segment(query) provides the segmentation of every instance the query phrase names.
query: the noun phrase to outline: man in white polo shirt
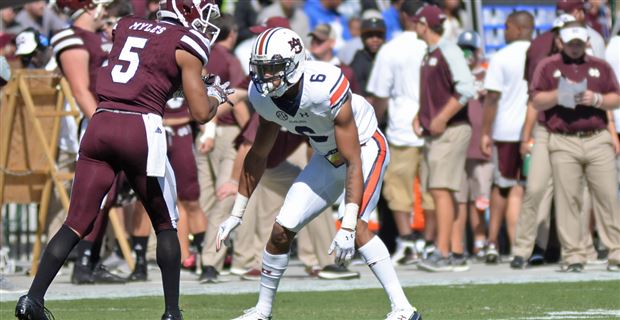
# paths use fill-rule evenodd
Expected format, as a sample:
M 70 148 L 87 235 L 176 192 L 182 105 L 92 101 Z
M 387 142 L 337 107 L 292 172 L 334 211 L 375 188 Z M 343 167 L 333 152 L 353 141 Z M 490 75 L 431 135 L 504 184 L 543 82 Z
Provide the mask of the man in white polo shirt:
M 410 222 L 414 198 L 413 187 L 422 153 L 423 139 L 414 133 L 411 124 L 419 109 L 420 67 L 427 47 L 424 41 L 419 40 L 415 31 L 415 24 L 412 20 L 419 6 L 414 2 L 405 2 L 402 6 L 400 15 L 404 26 L 404 31 L 382 47 L 378 53 L 367 84 L 367 91 L 376 97 L 374 105 L 376 114 L 381 123 L 387 110 L 387 128 L 386 133 L 391 155 L 391 160 L 384 178 L 383 194 L 392 213 L 400 236 L 396 240 L 396 249 L 392 257 L 394 264 L 408 264 L 413 262 L 415 258 L 414 240 Z M 426 192 L 423 198 L 423 206 L 425 210 L 433 210 L 432 198 Z M 408 249 L 410 254 L 405 254 Z
M 529 47 L 534 26 L 534 20 L 531 14 L 526 11 L 516 11 L 509 15 L 506 22 L 505 40 L 508 45 L 493 55 L 485 78 L 484 87 L 487 91 L 483 109 L 483 121 L 481 141 L 481 149 L 482 153 L 493 158 L 495 164 L 494 181 L 491 198 L 488 243 L 486 250 L 486 259 L 490 264 L 498 261 L 497 243 L 499 231 L 504 217 L 506 217 L 510 242 L 514 242 L 516 225 L 523 196 L 523 188 L 519 184 L 521 177 L 522 158 L 519 151 L 521 131 L 524 123 L 527 109 L 527 84 L 523 77 L 525 66 L 526 53 Z

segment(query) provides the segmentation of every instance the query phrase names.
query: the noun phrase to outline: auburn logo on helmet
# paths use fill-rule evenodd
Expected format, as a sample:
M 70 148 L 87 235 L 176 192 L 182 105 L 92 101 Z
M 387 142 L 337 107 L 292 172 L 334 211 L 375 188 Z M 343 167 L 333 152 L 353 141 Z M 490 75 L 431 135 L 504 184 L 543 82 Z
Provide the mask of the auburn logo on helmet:
M 299 38 L 293 38 L 289 41 L 288 42 L 291 47 L 291 51 L 293 51 L 297 54 L 301 52 L 303 49 L 301 42 Z

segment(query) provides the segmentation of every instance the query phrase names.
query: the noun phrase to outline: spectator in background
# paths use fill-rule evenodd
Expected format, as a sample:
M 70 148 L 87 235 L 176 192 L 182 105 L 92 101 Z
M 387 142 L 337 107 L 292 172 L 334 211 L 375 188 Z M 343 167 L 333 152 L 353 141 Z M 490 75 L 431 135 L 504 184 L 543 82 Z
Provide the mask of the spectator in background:
M 304 6 L 304 10 L 308 16 L 310 24 L 309 27 L 313 30 L 320 24 L 329 24 L 334 29 L 336 36 L 335 50 L 338 51 L 343 46 L 345 41 L 351 38 L 348 27 L 347 19 L 337 11 L 343 0 L 307 0 Z
M 433 198 L 437 216 L 437 250 L 429 257 L 421 261 L 418 268 L 429 271 L 453 271 L 453 265 L 450 257 L 452 228 L 456 210 L 454 192 L 459 190 L 463 179 L 467 147 L 471 136 L 471 128 L 468 122 L 466 104 L 475 94 L 473 83 L 473 77 L 461 50 L 453 43 L 441 39 L 445 15 L 438 6 L 428 5 L 420 9 L 414 18 L 416 22 L 416 31 L 420 38 L 427 43 L 428 49 L 421 68 L 420 111 L 413 122 L 414 132 L 425 137 L 425 146 L 421 177 L 423 189 L 430 192 Z
M 458 36 L 462 33 L 465 28 L 463 20 L 467 20 L 467 16 L 464 13 L 462 9 L 462 2 L 459 0 L 443 0 L 437 1 L 442 9 L 443 8 L 446 18 L 443 24 L 444 29 L 444 33 L 442 36 L 443 39 L 456 43 L 458 39 Z
M 486 263 L 497 263 L 499 258 L 498 245 L 498 238 L 503 219 L 505 218 L 510 243 L 514 246 L 515 230 L 523 196 L 523 187 L 522 158 L 520 152 L 520 138 L 526 114 L 528 97 L 527 92 L 527 83 L 524 79 L 526 53 L 529 47 L 534 27 L 534 17 L 526 11 L 517 11 L 510 14 L 506 21 L 505 41 L 507 45 L 492 56 L 489 65 L 484 82 L 484 87 L 487 92 L 484 102 L 484 112 L 480 145 L 482 153 L 486 156 L 492 156 L 495 167 L 491 200 L 488 243 L 486 250 Z
M 407 0 L 390 0 L 390 7 L 382 11 L 382 15 L 386 25 L 386 38 L 389 42 L 395 35 L 403 31 L 403 29 L 405 26 L 402 22 L 401 16 L 400 15 L 401 7 Z M 410 0 L 406 2 L 412 2 Z
M 49 40 L 34 29 L 28 28 L 16 35 L 16 50 L 15 54 L 20 58 L 23 68 L 34 69 L 42 69 L 44 68 L 49 71 L 53 71 L 57 65 L 55 61 L 51 47 L 49 47 Z
M 0 55 L 0 88 L 1 88 L 7 84 L 10 79 L 11 75 L 11 69 L 5 57 L 5 56 Z
M 261 20 L 257 20 L 259 13 L 266 7 L 272 3 L 272 0 L 243 0 L 236 3 L 234 14 L 234 19 L 238 29 L 238 33 L 237 44 L 247 39 L 256 36 L 248 29 L 252 26 L 256 25 Z
M 383 123 L 387 117 L 386 137 L 388 141 L 391 157 L 384 179 L 383 196 L 392 212 L 397 229 L 396 248 L 392 256 L 392 263 L 397 264 L 412 264 L 418 259 L 415 244 L 416 237 L 411 227 L 411 216 L 414 204 L 414 183 L 422 156 L 423 139 L 414 133 L 411 124 L 419 109 L 420 93 L 420 68 L 426 49 L 426 43 L 418 39 L 413 20 L 419 5 L 412 1 L 407 1 L 401 7 L 400 13 L 405 30 L 383 46 L 378 52 L 368 80 L 367 89 L 373 96 L 373 104 L 379 123 Z M 434 210 L 433 201 L 428 193 L 424 193 L 422 207 L 426 210 Z
M 0 56 L 4 56 L 6 59 L 10 61 L 14 59 L 15 55 L 16 47 L 14 42 L 15 36 L 15 35 L 7 33 L 0 32 Z
M 594 213 L 599 236 L 605 246 L 609 248 L 608 271 L 620 271 L 620 205 L 618 197 L 613 143 L 607 127 L 607 111 L 620 106 L 620 86 L 610 66 L 604 61 L 586 54 L 588 32 L 581 22 L 567 22 L 560 31 L 561 53 L 545 59 L 537 66 L 530 89 L 533 107 L 545 113 L 545 126 L 550 131 L 549 148 L 555 188 L 556 205 L 558 209 L 558 233 L 562 247 L 563 269 L 568 272 L 581 272 L 587 260 L 586 249 L 582 242 L 583 218 L 579 203 L 575 199 L 581 199 L 583 180 L 585 180 L 592 194 Z M 571 87 L 584 80 L 586 88 L 576 95 Z
M 272 4 L 264 8 L 258 15 L 257 21 L 260 22 L 265 21 L 269 18 L 277 16 L 287 18 L 291 29 L 300 35 L 307 35 L 310 29 L 309 25 L 309 21 L 307 16 L 302 9 L 299 8 L 300 2 L 296 0 L 275 0 Z M 309 37 L 305 36 L 303 39 L 305 45 L 307 46 L 311 43 Z
M 361 87 L 361 95 L 367 99 L 372 105 L 372 97 L 367 91 L 366 85 L 368 81 L 374 60 L 377 53 L 385 41 L 386 26 L 383 20 L 379 18 L 370 18 L 362 21 L 361 30 L 361 37 L 364 47 L 356 52 L 350 65 L 353 70 L 357 84 Z
M 610 65 L 614 71 L 616 79 L 620 79 L 620 34 L 616 34 L 611 38 L 606 50 L 606 60 Z M 613 111 L 613 117 L 609 117 L 609 120 L 614 126 L 617 138 L 620 140 L 620 105 Z M 618 181 L 619 197 L 620 195 L 620 150 L 616 149 L 616 165 L 618 172 Z
M 586 19 L 587 25 L 591 26 L 595 30 L 602 35 L 605 40 L 608 40 L 610 37 L 611 19 L 611 13 L 607 3 L 607 1 L 600 0 L 598 1 L 588 1 L 586 8 Z
M 46 37 L 50 37 L 54 33 L 66 27 L 68 24 L 65 20 L 61 19 L 53 10 L 48 7 L 45 0 L 39 0 L 24 5 L 24 9 L 18 13 L 14 20 L 24 28 L 32 28 L 36 30 Z
M 335 32 L 328 23 L 319 25 L 308 35 L 311 39 L 311 43 L 309 49 L 312 59 L 320 61 L 327 62 L 333 65 L 340 67 L 345 76 L 349 81 L 351 90 L 356 94 L 360 94 L 361 89 L 356 80 L 354 72 L 351 68 L 345 65 L 333 54 L 336 38 Z
M 361 19 L 357 17 L 353 17 L 348 20 L 348 23 L 350 34 L 352 38 L 359 37 L 361 36 Z
M 460 34 L 457 43 L 463 52 L 475 79 L 474 85 L 476 90 L 476 96 L 468 102 L 468 115 L 472 129 L 472 134 L 467 153 L 467 157 L 465 165 L 465 175 L 459 191 L 455 196 L 458 203 L 458 213 L 453 226 L 452 241 L 453 252 L 464 252 L 463 244 L 464 236 L 461 232 L 465 226 L 468 212 L 470 224 L 472 231 L 474 244 L 472 254 L 479 258 L 483 258 L 485 253 L 484 248 L 486 241 L 486 223 L 484 215 L 489 206 L 492 181 L 493 177 L 493 165 L 490 157 L 482 154 L 480 146 L 480 139 L 482 132 L 482 119 L 483 111 L 482 106 L 486 92 L 483 87 L 483 83 L 486 71 L 482 65 L 483 61 L 482 54 L 482 41 L 479 35 L 473 31 L 467 31 Z M 465 269 L 467 265 L 465 259 L 459 259 L 456 264 Z
M 216 252 L 215 241 L 218 225 L 227 218 L 234 201 L 231 197 L 220 201 L 216 196 L 216 191 L 220 186 L 229 181 L 236 153 L 233 142 L 249 119 L 249 110 L 241 108 L 224 107 L 219 109 L 215 118 L 206 126 L 202 127 L 203 134 L 198 139 L 198 151 L 197 156 L 198 174 L 200 186 L 200 199 L 202 210 L 206 212 L 208 221 L 205 241 L 202 252 L 202 273 L 199 280 L 204 283 L 214 283 L 218 281 L 218 275 L 223 268 L 226 251 Z M 232 52 L 238 36 L 237 26 L 233 17 L 228 14 L 222 14 L 222 16 L 214 21 L 220 32 L 215 44 L 211 46 L 210 58 L 206 67 L 209 72 L 220 76 L 223 82 L 230 81 L 231 87 L 236 88 L 244 81 L 245 76 L 239 61 Z M 239 275 L 248 271 L 243 267 L 238 267 L 233 259 L 233 271 Z M 209 125 L 213 129 L 207 129 Z M 245 228 L 250 226 L 241 226 Z
M 351 33 L 352 38 L 346 41 L 344 45 L 338 50 L 337 55 L 343 64 L 350 65 L 357 51 L 364 48 L 363 42 L 361 36 L 361 20 L 364 20 L 374 18 L 382 18 L 381 14 L 377 11 L 372 9 L 364 11 L 360 21 L 357 17 L 349 19 L 349 26 L 351 27 L 353 21 L 358 21 L 359 27 L 359 31 L 356 35 L 355 31 Z
M 16 34 L 20 32 L 24 27 L 19 24 L 15 19 L 16 15 L 15 11 L 11 6 L 6 8 L 0 9 L 0 31 L 10 34 Z
M 558 0 L 556 7 L 559 14 L 568 14 L 573 16 L 577 22 L 584 24 L 586 23 L 586 2 L 583 0 Z M 591 27 L 590 26 L 586 26 L 588 33 L 588 42 L 589 50 L 587 53 L 599 58 L 604 59 L 605 51 L 605 42 L 601 34 Z

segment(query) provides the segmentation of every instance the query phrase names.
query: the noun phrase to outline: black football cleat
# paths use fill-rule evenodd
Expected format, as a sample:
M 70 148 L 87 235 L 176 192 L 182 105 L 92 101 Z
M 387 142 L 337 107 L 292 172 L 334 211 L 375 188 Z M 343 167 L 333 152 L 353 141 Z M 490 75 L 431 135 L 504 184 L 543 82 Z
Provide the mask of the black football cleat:
M 75 264 L 72 272 L 71 279 L 71 283 L 77 285 L 88 284 L 92 284 L 95 282 L 93 278 L 93 272 L 89 265 L 85 265 Z
M 178 313 L 173 313 L 169 311 L 167 311 L 162 315 L 161 320 L 183 320 L 183 317 L 180 311 L 176 312 Z
M 46 308 L 39 302 L 31 298 L 27 295 L 22 295 L 19 299 L 15 309 L 15 318 L 22 320 L 53 320 L 55 319 L 51 312 Z
M 136 263 L 134 270 L 129 276 L 127 280 L 132 282 L 137 281 L 147 281 L 147 265 L 145 264 L 140 263 Z
M 106 269 L 104 265 L 98 264 L 92 272 L 92 278 L 94 283 L 109 284 L 124 284 L 126 281 L 126 279 L 110 272 Z

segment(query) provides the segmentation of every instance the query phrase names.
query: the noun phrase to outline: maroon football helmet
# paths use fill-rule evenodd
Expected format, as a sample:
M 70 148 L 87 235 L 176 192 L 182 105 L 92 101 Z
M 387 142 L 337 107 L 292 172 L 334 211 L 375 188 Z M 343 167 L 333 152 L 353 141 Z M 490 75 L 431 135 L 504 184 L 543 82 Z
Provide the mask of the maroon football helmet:
M 101 15 L 103 6 L 107 6 L 113 2 L 113 0 L 57 0 L 56 4 L 59 9 L 63 11 L 67 14 L 74 20 L 87 10 L 95 8 L 97 9 L 95 16 L 95 18 L 99 18 Z
M 220 13 L 218 5 L 212 0 L 160 0 L 159 18 L 171 18 L 179 21 L 184 26 L 188 28 L 192 28 L 205 35 L 210 35 L 210 39 L 212 43 L 215 42 L 220 30 L 219 28 L 210 22 L 211 19 L 215 19 L 219 17 Z

